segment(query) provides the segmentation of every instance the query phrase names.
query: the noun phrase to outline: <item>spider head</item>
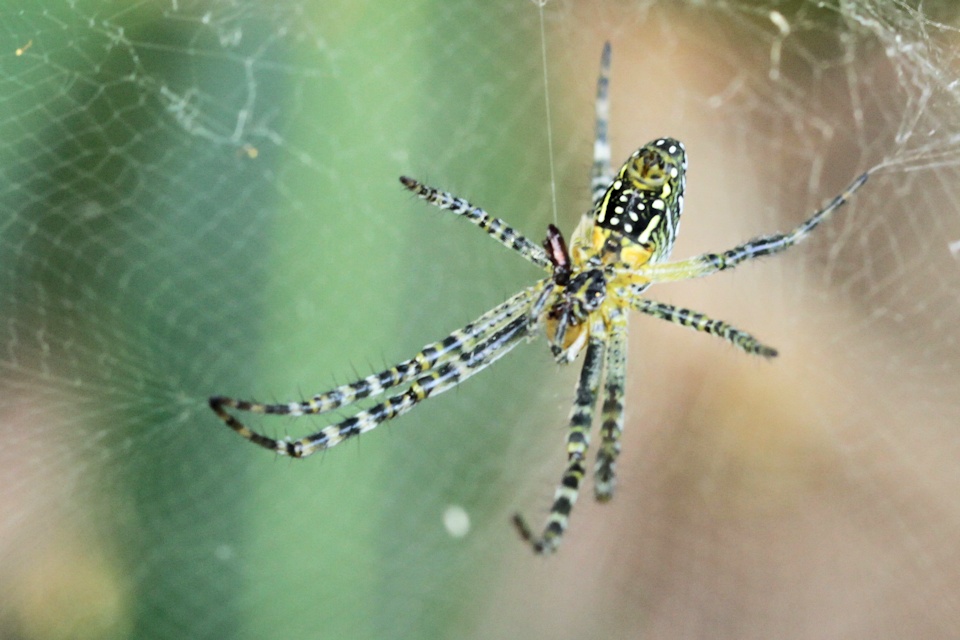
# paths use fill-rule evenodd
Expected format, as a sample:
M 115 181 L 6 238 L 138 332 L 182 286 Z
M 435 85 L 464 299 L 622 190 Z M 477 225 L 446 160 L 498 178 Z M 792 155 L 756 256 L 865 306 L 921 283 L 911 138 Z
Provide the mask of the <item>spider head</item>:
M 617 232 L 629 239 L 650 249 L 653 262 L 669 257 L 677 233 L 682 206 L 687 162 L 683 143 L 672 138 L 661 138 L 648 143 L 633 153 L 621 168 L 613 182 L 595 207 L 594 218 L 597 226 Z

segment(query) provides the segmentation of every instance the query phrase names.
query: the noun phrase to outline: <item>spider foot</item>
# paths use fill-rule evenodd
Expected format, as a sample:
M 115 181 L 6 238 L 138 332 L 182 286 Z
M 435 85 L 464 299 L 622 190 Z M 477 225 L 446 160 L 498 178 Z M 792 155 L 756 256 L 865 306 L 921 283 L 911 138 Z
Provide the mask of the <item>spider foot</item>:
M 546 555 L 554 553 L 559 545 L 559 538 L 562 533 L 561 529 L 555 528 L 555 523 L 551 521 L 544 533 L 542 537 L 536 538 L 533 531 L 521 514 L 517 513 L 512 518 L 512 522 L 519 535 L 522 540 L 530 545 L 534 553 L 538 555 Z
M 599 502 L 609 502 L 613 497 L 615 486 L 615 479 L 612 477 L 608 479 L 603 479 L 599 478 L 595 479 L 594 494 L 595 499 Z

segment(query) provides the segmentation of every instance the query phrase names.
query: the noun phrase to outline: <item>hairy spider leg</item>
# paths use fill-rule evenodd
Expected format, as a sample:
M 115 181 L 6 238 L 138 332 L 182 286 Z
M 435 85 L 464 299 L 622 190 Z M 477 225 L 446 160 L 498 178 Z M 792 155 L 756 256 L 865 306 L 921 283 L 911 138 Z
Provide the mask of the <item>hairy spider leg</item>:
M 329 449 L 343 441 L 371 430 L 386 421 L 406 413 L 426 398 L 443 392 L 459 384 L 471 376 L 487 367 L 514 348 L 526 334 L 529 324 L 526 314 L 520 314 L 479 343 L 472 351 L 460 353 L 457 359 L 448 361 L 417 377 L 404 392 L 390 397 L 369 409 L 361 411 L 351 417 L 324 428 L 315 433 L 299 439 L 273 439 L 248 429 L 211 398 L 211 407 L 225 423 L 244 437 L 261 446 L 279 454 L 299 458 L 307 457 L 321 450 Z
M 621 450 L 620 439 L 624 424 L 625 388 L 627 360 L 627 314 L 618 307 L 614 307 L 609 314 L 609 335 L 607 349 L 602 410 L 601 439 L 596 458 L 594 474 L 594 491 L 596 500 L 605 502 L 612 498 L 615 486 L 615 470 L 616 462 Z
M 754 354 L 769 358 L 777 356 L 776 349 L 762 344 L 748 333 L 738 329 L 723 321 L 712 319 L 702 313 L 642 298 L 635 298 L 631 302 L 633 308 L 642 313 L 702 332 L 720 337 L 749 354 Z
M 404 176 L 399 179 L 404 186 L 422 199 L 437 207 L 465 218 L 488 233 L 493 238 L 505 246 L 517 252 L 524 258 L 542 268 L 549 269 L 551 264 L 545 250 L 525 237 L 501 219 L 492 216 L 481 208 L 473 206 L 470 202 L 452 194 L 435 189 L 408 177 Z
M 286 454 L 296 457 L 305 457 L 334 446 L 344 440 L 369 431 L 386 421 L 402 415 L 430 396 L 439 394 L 458 385 L 473 375 L 486 368 L 510 351 L 525 337 L 529 324 L 525 315 L 520 315 L 481 343 L 473 351 L 463 353 L 458 360 L 445 363 L 440 367 L 416 379 L 404 393 L 393 396 L 379 404 L 339 423 L 299 440 L 286 442 Z
M 531 528 L 520 514 L 514 514 L 513 523 L 522 539 L 528 542 L 536 554 L 550 554 L 556 550 L 568 525 L 570 514 L 579 494 L 579 489 L 585 475 L 586 455 L 589 445 L 589 433 L 594 415 L 600 380 L 603 374 L 606 337 L 603 318 L 599 313 L 591 319 L 590 337 L 576 390 L 575 400 L 570 418 L 567 439 L 567 465 L 555 494 L 553 503 L 544 530 L 539 538 L 535 537 Z
M 823 221 L 832 213 L 846 203 L 850 198 L 867 180 L 870 174 L 869 170 L 859 176 L 839 195 L 828 204 L 790 232 L 759 236 L 722 253 L 705 253 L 683 261 L 644 265 L 635 272 L 637 276 L 651 283 L 684 280 L 706 276 L 722 270 L 734 268 L 742 262 L 763 256 L 779 253 L 793 246 L 804 239 Z
M 531 306 L 528 319 L 529 324 L 530 338 L 534 337 L 533 333 L 543 319 L 543 313 L 548 303 L 555 295 L 557 284 L 549 278 L 542 281 L 542 289 Z
M 478 342 L 491 332 L 501 327 L 525 309 L 539 287 L 534 287 L 520 292 L 460 329 L 453 332 L 442 340 L 425 346 L 416 355 L 389 368 L 351 383 L 338 386 L 331 390 L 317 394 L 306 400 L 295 402 L 270 404 L 215 395 L 209 399 L 210 405 L 222 419 L 224 414 L 215 407 L 227 407 L 251 413 L 299 416 L 309 414 L 319 414 L 352 404 L 362 399 L 378 395 L 393 387 L 406 383 L 423 373 L 431 370 L 458 356 L 462 351 L 474 349 Z M 250 439 L 253 432 L 235 419 L 227 424 L 242 435 Z
M 611 43 L 606 42 L 602 51 L 599 74 L 597 81 L 595 111 L 596 111 L 595 122 L 594 159 L 591 173 L 591 201 L 595 207 L 603 196 L 613 178 L 613 171 L 611 165 L 611 150 L 608 138 L 609 118 L 610 113 L 609 92 L 611 57 Z

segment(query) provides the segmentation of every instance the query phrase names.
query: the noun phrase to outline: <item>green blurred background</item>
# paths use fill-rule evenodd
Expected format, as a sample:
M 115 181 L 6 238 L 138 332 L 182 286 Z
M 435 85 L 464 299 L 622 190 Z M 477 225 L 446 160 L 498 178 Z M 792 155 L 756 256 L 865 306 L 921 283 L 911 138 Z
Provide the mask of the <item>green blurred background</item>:
M 7 2 L 0 15 L 0 439 L 0 638 L 897 637 L 910 619 L 913 637 L 950 637 L 960 630 L 956 543 L 960 539 L 957 350 L 948 330 L 960 316 L 949 238 L 958 238 L 956 89 L 949 5 L 926 5 L 923 15 L 889 3 L 722 3 L 465 1 L 337 2 L 160 1 L 64 2 Z M 631 345 L 629 433 L 617 500 L 601 508 L 583 499 L 559 557 L 533 559 L 508 525 L 511 512 L 544 515 L 562 464 L 562 435 L 576 371 L 556 367 L 541 343 L 521 347 L 491 370 L 374 433 L 301 463 L 276 458 L 227 431 L 204 405 L 212 393 L 277 402 L 300 398 L 394 363 L 497 304 L 540 274 L 469 226 L 414 199 L 396 181 L 404 173 L 468 198 L 539 240 L 550 221 L 569 231 L 587 205 L 596 67 L 606 40 L 614 44 L 612 137 L 615 163 L 649 138 L 675 134 L 691 151 L 690 199 L 678 255 L 725 248 L 754 234 L 794 225 L 862 170 L 886 162 L 840 220 L 794 255 L 713 284 L 693 283 L 656 297 L 708 311 L 769 338 L 785 355 L 772 366 L 754 363 L 702 337 L 638 322 Z M 268 434 L 301 435 L 326 426 L 321 419 L 250 419 Z M 545 45 L 559 211 L 553 212 L 541 45 Z M 459 538 L 443 526 L 450 508 L 468 513 L 470 532 Z

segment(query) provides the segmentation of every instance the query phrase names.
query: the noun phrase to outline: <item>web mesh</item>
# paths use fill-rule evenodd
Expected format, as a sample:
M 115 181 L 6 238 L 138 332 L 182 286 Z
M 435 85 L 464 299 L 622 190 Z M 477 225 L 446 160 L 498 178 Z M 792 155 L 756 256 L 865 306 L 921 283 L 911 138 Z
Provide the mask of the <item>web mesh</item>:
M 0 636 L 21 638 L 188 637 L 640 637 L 661 638 L 950 637 L 960 633 L 960 397 L 958 393 L 960 93 L 952 3 L 840 2 L 745 3 L 453 1 L 360 2 L 248 1 L 30 2 L 0 8 L 0 349 Z M 690 154 L 686 214 L 675 257 L 728 248 L 754 235 L 794 226 L 868 168 L 878 169 L 851 202 L 801 248 L 723 276 L 656 288 L 650 296 L 726 319 L 781 350 L 774 362 L 758 362 L 714 339 L 640 317 L 631 326 L 628 417 L 617 497 L 607 506 L 583 498 L 558 556 L 538 559 L 516 540 L 507 518 L 517 509 L 539 522 L 561 471 L 563 429 L 576 370 L 556 368 L 541 342 L 522 347 L 495 368 L 368 436 L 302 463 L 276 459 L 226 430 L 204 404 L 211 393 L 278 401 L 299 398 L 392 363 L 481 313 L 539 275 L 472 228 L 409 198 L 395 180 L 404 173 L 471 199 L 538 239 L 553 219 L 543 86 L 549 81 L 559 226 L 569 232 L 587 203 L 596 63 L 604 40 L 613 42 L 612 137 L 615 163 L 652 137 L 682 138 Z M 325 422 L 274 418 L 251 423 L 274 435 L 310 433 Z

